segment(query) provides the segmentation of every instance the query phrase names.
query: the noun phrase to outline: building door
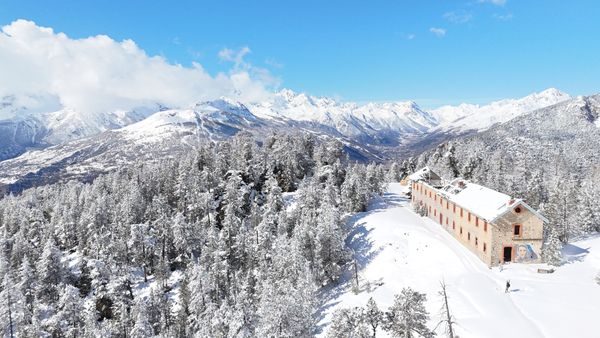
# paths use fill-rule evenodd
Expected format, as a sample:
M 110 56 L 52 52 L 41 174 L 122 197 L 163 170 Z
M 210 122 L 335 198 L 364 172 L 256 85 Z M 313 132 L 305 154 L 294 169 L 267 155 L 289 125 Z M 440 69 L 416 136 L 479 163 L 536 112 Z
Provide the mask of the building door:
M 510 262 L 512 259 L 512 247 L 508 246 L 506 247 L 504 247 L 503 254 L 504 262 Z

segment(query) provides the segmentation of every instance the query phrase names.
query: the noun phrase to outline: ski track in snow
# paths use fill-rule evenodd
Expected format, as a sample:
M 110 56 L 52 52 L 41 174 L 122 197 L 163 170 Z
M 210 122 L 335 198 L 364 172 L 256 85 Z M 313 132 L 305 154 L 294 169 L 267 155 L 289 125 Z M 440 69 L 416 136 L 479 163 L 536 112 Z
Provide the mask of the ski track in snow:
M 341 283 L 323 290 L 323 304 L 318 317 L 319 323 L 317 336 L 324 337 L 333 312 L 337 309 L 365 305 L 370 296 L 375 299 L 380 309 L 385 310 L 393 304 L 393 296 L 408 286 L 427 295 L 426 307 L 430 314 L 429 327 L 434 328 L 440 320 L 441 299 L 438 295 L 440 281 L 444 279 L 448 288 L 450 310 L 456 322 L 455 334 L 461 337 L 565 337 L 574 335 L 578 337 L 598 337 L 594 327 L 600 315 L 600 286 L 595 283 L 593 278 L 600 268 L 600 236 L 570 244 L 570 249 L 574 253 L 566 256 L 569 261 L 552 274 L 537 274 L 537 268 L 545 265 L 510 264 L 500 268 L 489 268 L 438 224 L 413 212 L 403 194 L 405 187 L 398 184 L 391 184 L 387 193 L 372 203 L 369 211 L 354 216 L 348 221 L 353 230 L 347 242 L 356 253 L 359 269 L 360 291 L 357 295 L 352 292 L 353 275 L 351 270 L 344 272 Z M 505 280 L 511 280 L 511 290 L 508 294 L 504 292 Z M 439 336 L 444 336 L 444 329 L 441 324 L 436 331 Z M 384 331 L 378 331 L 378 337 L 388 337 Z

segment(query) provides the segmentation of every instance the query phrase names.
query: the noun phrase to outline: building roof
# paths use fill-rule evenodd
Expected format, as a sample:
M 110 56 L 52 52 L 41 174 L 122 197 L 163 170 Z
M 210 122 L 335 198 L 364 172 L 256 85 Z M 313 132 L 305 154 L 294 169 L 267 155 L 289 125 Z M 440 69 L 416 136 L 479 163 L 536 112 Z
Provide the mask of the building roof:
M 515 199 L 505 194 L 489 188 L 467 181 L 463 179 L 457 178 L 438 191 L 451 201 L 475 214 L 479 217 L 488 221 L 492 222 L 509 211 L 513 209 L 518 205 L 522 205 L 544 221 L 548 220 L 520 199 Z
M 430 179 L 437 180 L 441 180 L 441 177 L 430 169 L 430 168 L 426 166 L 419 170 L 408 176 L 409 181 L 432 180 Z

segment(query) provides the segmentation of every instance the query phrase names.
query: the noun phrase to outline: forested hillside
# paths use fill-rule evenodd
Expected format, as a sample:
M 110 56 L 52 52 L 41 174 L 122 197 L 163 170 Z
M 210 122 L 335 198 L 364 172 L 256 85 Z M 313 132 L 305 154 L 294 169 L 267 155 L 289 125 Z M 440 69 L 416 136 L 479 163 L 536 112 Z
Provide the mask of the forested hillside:
M 309 135 L 282 135 L 269 137 L 260 145 L 242 135 L 223 142 L 209 142 L 182 158 L 163 160 L 156 164 L 134 163 L 86 184 L 74 181 L 26 190 L 20 196 L 8 196 L 0 201 L 0 323 L 4 335 L 19 337 L 147 337 L 155 335 L 166 337 L 307 337 L 313 334 L 315 322 L 316 292 L 319 287 L 337 280 L 350 255 L 344 244 L 347 232 L 344 216 L 365 209 L 370 196 L 381 193 L 384 180 L 382 166 L 350 164 L 343 155 L 342 145 L 336 142 L 318 142 Z
M 405 172 L 428 164 L 444 177 L 449 178 L 461 176 L 516 197 L 525 198 L 529 204 L 542 210 L 550 222 L 548 238 L 558 237 L 563 243 L 586 233 L 600 231 L 600 214 L 596 203 L 600 198 L 600 167 L 600 130 L 599 125 L 600 95 L 587 97 L 581 97 L 524 115 L 480 134 L 447 142 L 403 164 Z

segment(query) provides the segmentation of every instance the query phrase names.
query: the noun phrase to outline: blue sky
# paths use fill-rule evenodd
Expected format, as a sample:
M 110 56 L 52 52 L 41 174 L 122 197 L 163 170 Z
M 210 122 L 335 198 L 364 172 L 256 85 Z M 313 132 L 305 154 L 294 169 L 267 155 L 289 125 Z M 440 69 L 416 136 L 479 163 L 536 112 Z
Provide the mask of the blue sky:
M 280 80 L 281 86 L 318 95 L 357 101 L 369 101 L 413 99 L 425 107 L 462 102 L 484 103 L 493 99 L 522 96 L 554 86 L 573 95 L 600 92 L 600 2 L 588 0 L 576 1 L 477 0 L 455 1 L 245 1 L 58 1 L 0 0 L 0 25 L 4 26 L 18 19 L 26 19 L 77 39 L 104 33 L 116 40 L 131 39 L 150 55 L 162 55 L 171 63 L 179 63 L 187 67 L 197 61 L 211 74 L 227 70 L 232 65 L 218 56 L 225 47 L 235 52 L 247 47 L 252 51 L 244 56 L 244 61 L 260 69 L 265 69 Z

